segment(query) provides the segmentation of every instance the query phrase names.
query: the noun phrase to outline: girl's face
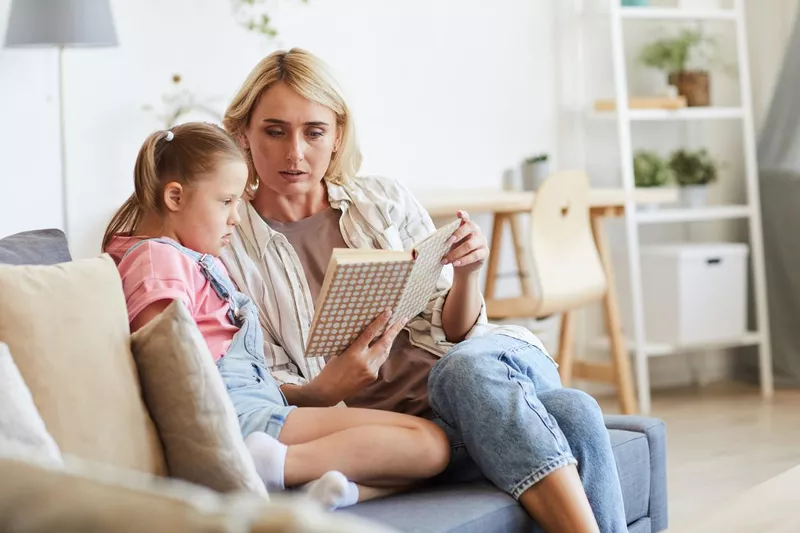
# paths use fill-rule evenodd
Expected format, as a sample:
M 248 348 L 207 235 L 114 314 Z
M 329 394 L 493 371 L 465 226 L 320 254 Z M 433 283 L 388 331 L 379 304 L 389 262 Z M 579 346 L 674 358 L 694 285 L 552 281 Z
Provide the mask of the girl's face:
M 308 100 L 280 81 L 262 94 L 254 109 L 248 126 L 245 131 L 245 144 L 251 151 L 254 165 L 261 182 L 257 194 L 276 194 L 282 196 L 302 195 L 312 190 L 324 178 L 334 153 L 338 148 L 341 132 L 336 123 L 336 115 L 329 107 Z
M 170 228 L 181 244 L 197 252 L 219 256 L 223 247 L 229 243 L 231 234 L 240 220 L 237 208 L 246 186 L 248 171 L 246 163 L 240 160 L 222 160 L 213 171 L 197 176 L 193 184 L 185 187 L 173 182 L 166 186 L 164 199 L 167 206 Z

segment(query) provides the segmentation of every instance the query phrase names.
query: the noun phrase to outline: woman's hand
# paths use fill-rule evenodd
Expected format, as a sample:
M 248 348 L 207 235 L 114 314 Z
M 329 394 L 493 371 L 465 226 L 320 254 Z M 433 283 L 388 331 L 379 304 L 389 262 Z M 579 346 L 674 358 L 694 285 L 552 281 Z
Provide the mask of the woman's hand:
M 390 350 L 397 335 L 408 321 L 403 319 L 393 323 L 380 337 L 378 333 L 390 322 L 391 312 L 387 311 L 377 317 L 351 345 L 350 347 L 340 354 L 329 359 L 325 367 L 315 379 L 306 385 L 314 396 L 318 398 L 320 405 L 334 405 L 359 392 L 377 379 L 379 370 L 390 354 Z
M 451 247 L 449 252 L 442 261 L 442 264 L 452 264 L 454 268 L 454 274 L 458 277 L 468 274 L 479 272 L 489 255 L 489 250 L 487 241 L 481 230 L 475 223 L 471 221 L 466 211 L 458 211 L 457 216 L 462 221 L 460 225 L 447 242 Z

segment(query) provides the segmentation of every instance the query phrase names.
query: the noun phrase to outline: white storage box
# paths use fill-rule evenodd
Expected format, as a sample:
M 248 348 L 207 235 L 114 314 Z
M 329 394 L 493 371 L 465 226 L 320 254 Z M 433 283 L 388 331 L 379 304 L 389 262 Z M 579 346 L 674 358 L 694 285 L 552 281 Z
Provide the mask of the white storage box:
M 642 282 L 646 337 L 648 342 L 666 343 L 680 346 L 741 338 L 746 332 L 747 302 L 747 265 L 748 245 L 737 243 L 692 243 L 688 244 L 649 246 L 641 247 Z

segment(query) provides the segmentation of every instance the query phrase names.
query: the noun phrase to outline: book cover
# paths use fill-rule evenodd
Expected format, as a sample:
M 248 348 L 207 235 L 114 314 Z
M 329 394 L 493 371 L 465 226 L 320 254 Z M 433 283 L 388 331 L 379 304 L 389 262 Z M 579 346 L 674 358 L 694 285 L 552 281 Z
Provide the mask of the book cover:
M 447 241 L 460 224 L 460 220 L 455 220 L 430 235 L 415 245 L 409 253 L 386 250 L 335 249 L 328 267 L 315 310 L 315 315 L 307 345 L 306 356 L 313 357 L 337 355 L 349 347 L 352 343 L 377 316 L 386 309 L 392 309 L 392 322 L 401 318 L 413 318 L 424 310 L 435 289 L 443 267 L 441 260 L 448 251 Z

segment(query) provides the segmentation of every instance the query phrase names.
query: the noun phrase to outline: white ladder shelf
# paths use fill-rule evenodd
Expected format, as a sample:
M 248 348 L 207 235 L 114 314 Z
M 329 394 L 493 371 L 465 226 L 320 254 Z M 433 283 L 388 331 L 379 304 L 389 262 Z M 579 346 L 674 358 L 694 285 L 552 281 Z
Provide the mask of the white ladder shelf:
M 623 7 L 620 0 L 607 0 L 611 32 L 616 111 L 589 113 L 591 119 L 615 118 L 619 138 L 622 184 L 629 202 L 626 206 L 625 231 L 632 302 L 633 341 L 630 347 L 634 353 L 639 406 L 643 413 L 649 413 L 651 407 L 649 369 L 649 359 L 686 351 L 757 345 L 759 353 L 761 396 L 772 397 L 773 381 L 761 219 L 749 63 L 746 36 L 744 0 L 733 0 L 733 8 L 699 10 L 665 7 Z M 645 337 L 639 234 L 640 225 L 711 221 L 711 220 L 748 219 L 749 232 L 757 327 L 757 331 L 747 333 L 743 338 L 707 346 L 675 347 L 649 343 Z M 623 24 L 627 20 L 700 21 L 727 21 L 735 26 L 741 104 L 737 107 L 686 108 L 675 110 L 628 109 L 628 77 L 626 69 Z M 631 124 L 640 121 L 672 121 L 676 120 L 727 120 L 740 123 L 743 138 L 747 200 L 744 204 L 639 212 L 631 200 L 635 189 Z

